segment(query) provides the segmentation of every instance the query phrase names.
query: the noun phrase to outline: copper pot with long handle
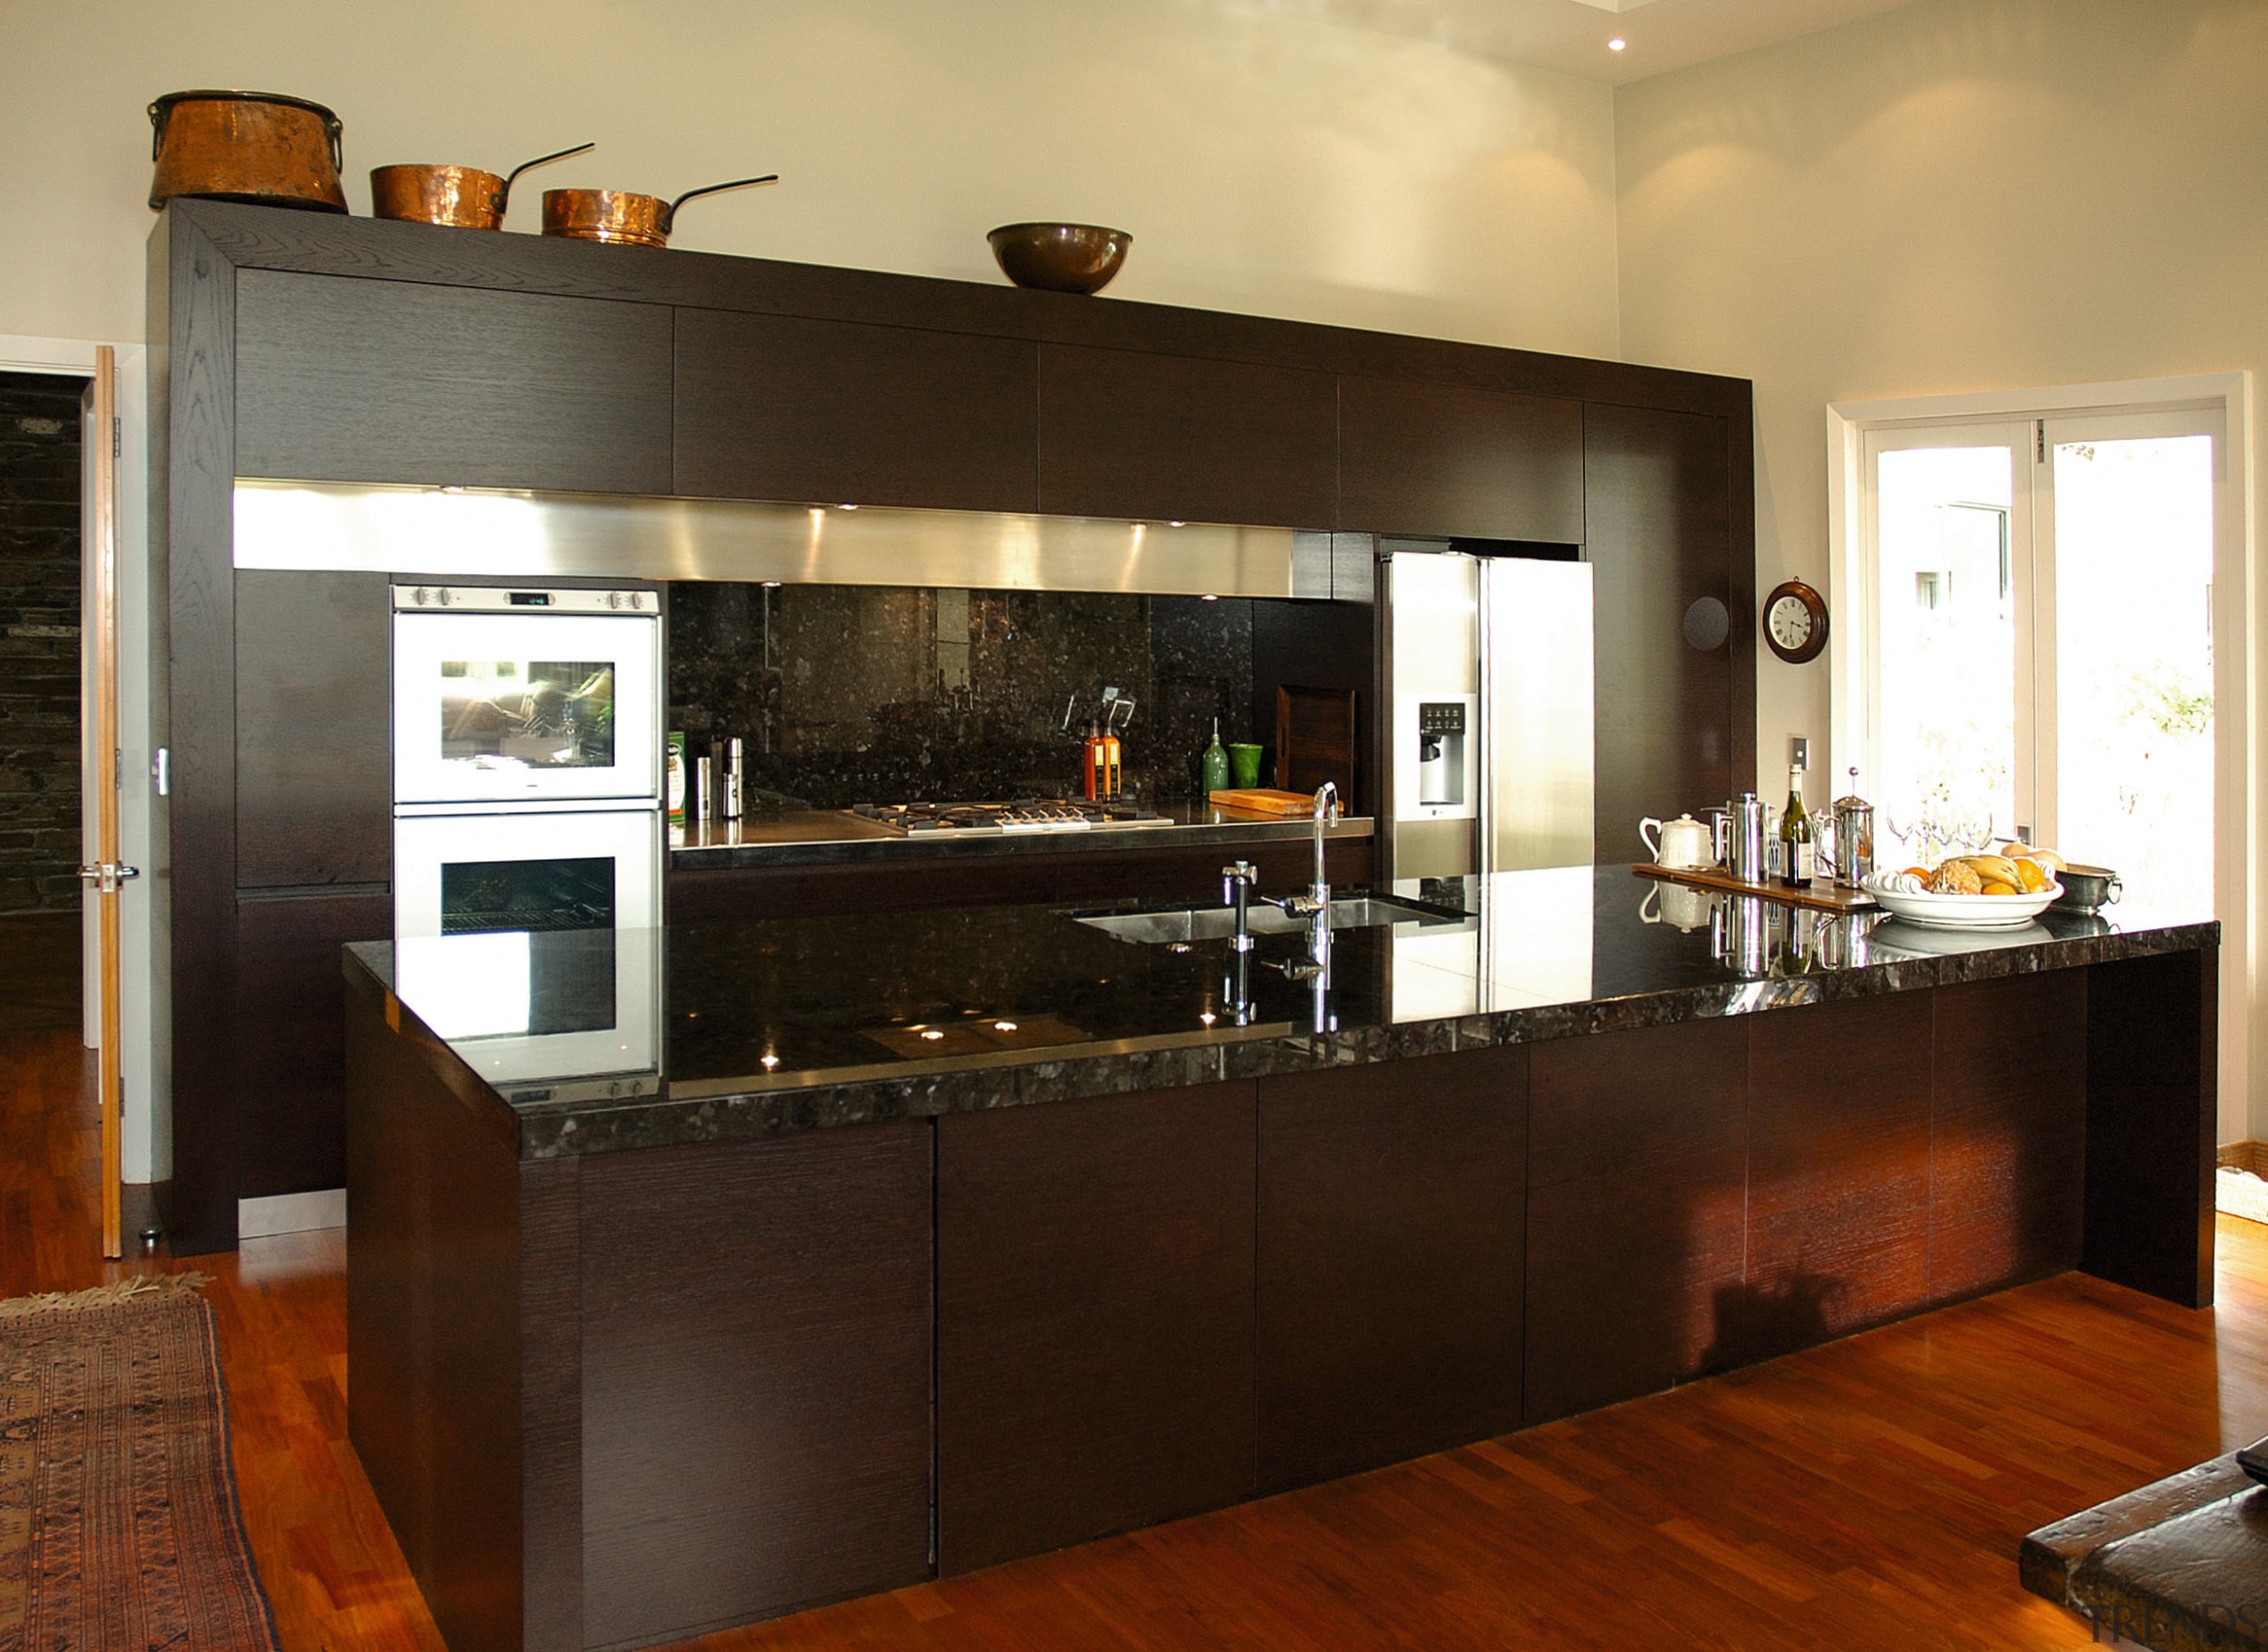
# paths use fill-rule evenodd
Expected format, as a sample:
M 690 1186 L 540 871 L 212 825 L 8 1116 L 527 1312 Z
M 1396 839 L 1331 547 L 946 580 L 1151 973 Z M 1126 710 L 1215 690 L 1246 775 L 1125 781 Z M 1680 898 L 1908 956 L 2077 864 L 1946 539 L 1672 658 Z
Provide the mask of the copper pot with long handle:
M 154 210 L 174 197 L 214 198 L 341 213 L 348 210 L 340 179 L 343 125 L 332 110 L 295 97 L 229 89 L 206 89 L 167 93 L 148 106 L 153 128 L 152 158 L 155 168 L 149 203 Z
M 677 210 L 690 199 L 723 191 L 776 182 L 779 175 L 769 175 L 696 188 L 672 200 L 637 193 L 599 190 L 548 190 L 543 196 L 543 235 L 657 248 L 666 247 Z
M 374 215 L 377 218 L 452 227 L 494 230 L 502 228 L 511 188 L 519 175 L 531 168 L 588 151 L 596 146 L 593 142 L 525 161 L 503 177 L 478 168 L 431 165 L 395 165 L 373 169 L 370 177 Z

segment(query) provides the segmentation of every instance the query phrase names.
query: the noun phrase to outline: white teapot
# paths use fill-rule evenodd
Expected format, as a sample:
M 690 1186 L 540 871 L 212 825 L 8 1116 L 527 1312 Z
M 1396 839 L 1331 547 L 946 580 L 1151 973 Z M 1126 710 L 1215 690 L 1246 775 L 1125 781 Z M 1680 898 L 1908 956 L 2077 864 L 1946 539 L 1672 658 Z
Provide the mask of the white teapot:
M 1714 839 L 1710 826 L 1683 813 L 1674 820 L 1665 821 L 1649 817 L 1639 822 L 1640 835 L 1654 856 L 1656 864 L 1666 868 L 1691 870 L 1709 867 L 1715 863 Z

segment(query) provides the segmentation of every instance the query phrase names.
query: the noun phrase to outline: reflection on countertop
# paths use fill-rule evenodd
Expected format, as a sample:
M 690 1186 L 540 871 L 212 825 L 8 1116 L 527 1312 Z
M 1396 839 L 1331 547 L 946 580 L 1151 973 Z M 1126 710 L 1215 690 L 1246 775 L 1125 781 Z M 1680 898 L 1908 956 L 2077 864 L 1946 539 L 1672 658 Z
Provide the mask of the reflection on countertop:
M 400 998 L 510 1105 L 524 1156 L 542 1157 L 738 1136 L 1149 1089 L 1740 1014 L 2217 944 L 2212 919 L 2122 910 L 2115 919 L 2049 913 L 2013 931 L 1930 930 L 1876 912 L 1838 917 L 1745 897 L 1707 896 L 1674 913 L 1625 867 L 1579 867 L 1392 885 L 1365 906 L 1348 889 L 1322 972 L 1307 927 L 1269 926 L 1239 954 L 1218 921 L 1185 925 L 1081 921 L 1145 910 L 1138 901 L 1101 909 L 1021 905 L 687 925 L 594 936 L 497 984 L 492 936 L 452 967 L 442 953 L 402 961 Z M 605 1042 L 587 1011 L 609 999 L 577 973 L 594 971 L 658 1037 Z M 394 985 L 392 950 L 374 942 L 349 949 L 348 974 L 370 991 Z M 576 1040 L 547 1062 L 540 1029 L 557 1025 Z M 466 993 L 479 981 L 486 1035 L 467 1026 Z M 626 1042 L 621 1066 L 591 1059 Z M 582 1007 L 564 1021 L 551 997 Z
M 1058 854 L 1144 847 L 1180 848 L 1306 839 L 1312 834 L 1311 821 L 1218 808 L 1193 800 L 1156 802 L 1148 806 L 1165 822 L 995 834 L 935 832 L 909 835 L 844 810 L 765 809 L 733 821 L 699 820 L 669 826 L 669 846 L 672 868 L 682 870 L 803 865 L 877 859 L 927 859 L 946 855 Z M 1327 828 L 1332 838 L 1369 838 L 1375 829 L 1369 817 L 1348 817 Z

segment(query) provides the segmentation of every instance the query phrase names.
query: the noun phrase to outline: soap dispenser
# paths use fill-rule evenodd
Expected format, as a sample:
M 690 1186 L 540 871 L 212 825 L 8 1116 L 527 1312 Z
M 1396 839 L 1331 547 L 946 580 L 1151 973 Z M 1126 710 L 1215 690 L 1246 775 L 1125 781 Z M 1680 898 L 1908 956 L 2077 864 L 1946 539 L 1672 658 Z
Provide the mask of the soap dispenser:
M 1211 743 L 1202 752 L 1200 759 L 1202 790 L 1208 797 L 1212 792 L 1228 789 L 1230 781 L 1230 758 L 1220 737 L 1217 716 L 1214 720 Z

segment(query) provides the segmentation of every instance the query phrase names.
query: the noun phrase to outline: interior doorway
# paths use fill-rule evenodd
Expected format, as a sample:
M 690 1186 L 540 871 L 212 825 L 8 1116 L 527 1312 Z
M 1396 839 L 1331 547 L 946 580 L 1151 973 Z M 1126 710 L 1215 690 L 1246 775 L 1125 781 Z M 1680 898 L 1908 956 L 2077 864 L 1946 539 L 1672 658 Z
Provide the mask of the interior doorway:
M 82 829 L 81 652 L 83 376 L 0 371 L 0 1031 L 76 1027 L 82 1017 L 81 865 Z

